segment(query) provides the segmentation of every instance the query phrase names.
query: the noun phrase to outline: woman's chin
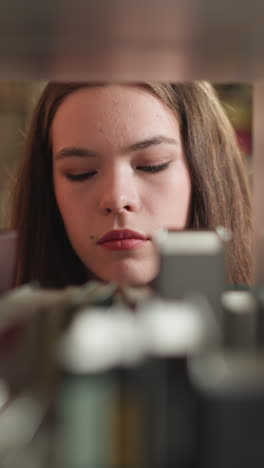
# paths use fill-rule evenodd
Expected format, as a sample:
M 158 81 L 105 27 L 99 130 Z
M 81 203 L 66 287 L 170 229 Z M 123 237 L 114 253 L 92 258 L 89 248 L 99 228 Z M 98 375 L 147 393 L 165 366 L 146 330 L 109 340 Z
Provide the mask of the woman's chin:
M 157 276 L 158 270 L 157 268 L 147 269 L 140 268 L 130 269 L 119 269 L 115 268 L 115 269 L 108 271 L 101 272 L 95 276 L 102 281 L 107 282 L 114 282 L 121 286 L 129 286 L 138 287 L 145 286 L 152 282 L 155 278 Z

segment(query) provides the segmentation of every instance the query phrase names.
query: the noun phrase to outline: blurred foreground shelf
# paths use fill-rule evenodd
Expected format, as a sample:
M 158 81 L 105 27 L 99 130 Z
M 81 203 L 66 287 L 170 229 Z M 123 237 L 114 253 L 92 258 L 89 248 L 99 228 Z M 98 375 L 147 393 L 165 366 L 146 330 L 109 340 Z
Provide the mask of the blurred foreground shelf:
M 0 7 L 0 79 L 22 79 L 26 80 L 45 79 L 137 80 L 152 79 L 167 80 L 200 79 L 204 78 L 213 81 L 251 81 L 262 77 L 264 73 L 264 48 L 263 33 L 264 3 L 260 0 L 231 1 L 193 0 L 176 1 L 172 0 L 116 0 L 78 1 L 47 0 L 43 2 L 12 0 L 3 0 Z

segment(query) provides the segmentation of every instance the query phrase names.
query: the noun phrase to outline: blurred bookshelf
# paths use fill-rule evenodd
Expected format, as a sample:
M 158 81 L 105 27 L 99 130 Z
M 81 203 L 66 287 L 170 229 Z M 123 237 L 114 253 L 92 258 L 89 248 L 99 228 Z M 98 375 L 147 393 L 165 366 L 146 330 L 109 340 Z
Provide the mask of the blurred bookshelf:
M 247 84 L 222 84 L 220 85 L 215 85 L 218 95 L 225 110 L 236 132 L 239 144 L 242 151 L 249 159 L 252 155 L 252 149 L 253 145 L 252 138 L 252 115 L 253 111 L 252 106 L 252 86 Z

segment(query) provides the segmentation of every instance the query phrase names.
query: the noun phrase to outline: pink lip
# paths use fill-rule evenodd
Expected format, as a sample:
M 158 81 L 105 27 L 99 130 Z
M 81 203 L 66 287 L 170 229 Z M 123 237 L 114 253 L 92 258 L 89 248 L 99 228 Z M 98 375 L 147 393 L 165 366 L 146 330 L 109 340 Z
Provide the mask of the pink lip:
M 99 239 L 98 244 L 107 249 L 112 250 L 130 250 L 139 247 L 145 243 L 149 239 L 142 234 L 138 232 L 127 229 L 122 230 L 116 230 L 110 231 L 104 235 Z

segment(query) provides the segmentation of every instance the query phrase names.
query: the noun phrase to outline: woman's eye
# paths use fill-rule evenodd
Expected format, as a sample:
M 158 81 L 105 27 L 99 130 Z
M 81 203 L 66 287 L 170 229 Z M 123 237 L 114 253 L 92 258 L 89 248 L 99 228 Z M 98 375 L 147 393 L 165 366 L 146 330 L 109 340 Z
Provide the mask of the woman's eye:
M 80 174 L 75 174 L 67 173 L 66 175 L 67 179 L 71 180 L 72 181 L 81 181 L 86 180 L 93 177 L 97 172 L 98 171 L 87 171 L 89 172 L 78 173 Z
M 170 161 L 165 163 L 157 165 L 137 166 L 137 169 L 143 171 L 143 172 L 156 173 L 166 169 L 169 165 L 172 162 Z

